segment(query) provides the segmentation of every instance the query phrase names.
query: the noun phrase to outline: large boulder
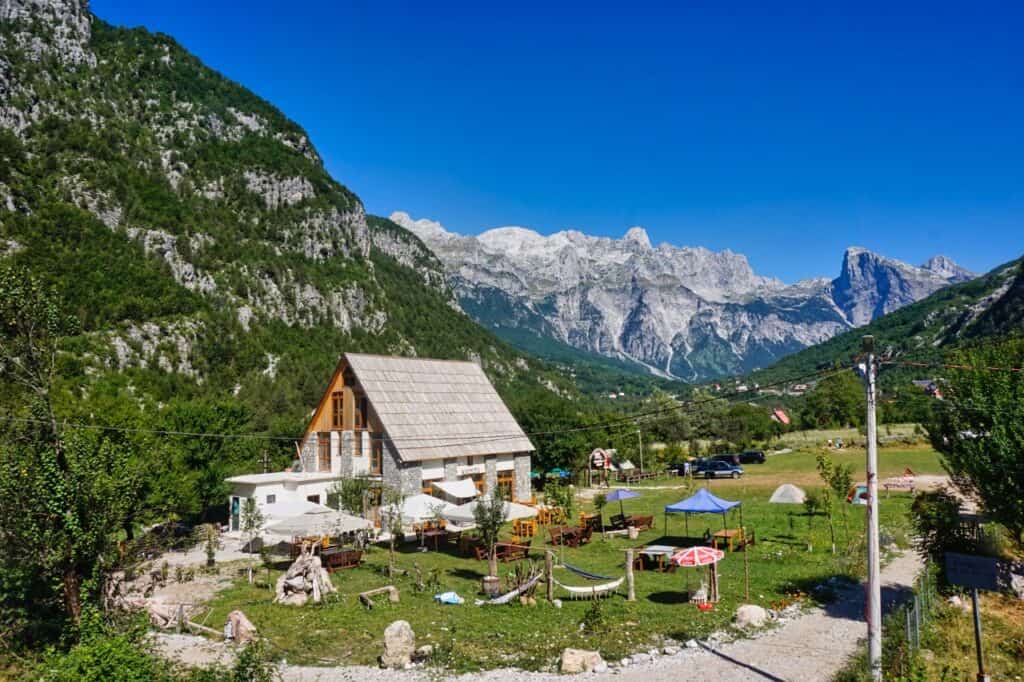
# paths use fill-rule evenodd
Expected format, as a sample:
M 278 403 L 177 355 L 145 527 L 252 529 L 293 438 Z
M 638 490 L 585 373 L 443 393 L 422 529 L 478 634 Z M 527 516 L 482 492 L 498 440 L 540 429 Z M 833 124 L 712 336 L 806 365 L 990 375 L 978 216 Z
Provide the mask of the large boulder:
M 560 671 L 563 673 L 574 673 L 593 672 L 606 667 L 606 666 L 599 652 L 594 651 L 567 648 L 562 651 Z
M 249 642 L 256 638 L 257 629 L 248 618 L 240 610 L 234 610 L 228 614 L 228 620 L 233 635 L 234 641 L 240 644 Z
M 745 604 L 738 607 L 734 619 L 736 627 L 741 628 L 756 628 L 761 627 L 768 621 L 768 614 L 766 610 L 760 606 L 748 604 Z
M 384 652 L 380 659 L 382 667 L 391 668 L 403 668 L 410 664 L 416 649 L 414 632 L 408 622 L 403 620 L 398 620 L 390 624 L 384 631 Z

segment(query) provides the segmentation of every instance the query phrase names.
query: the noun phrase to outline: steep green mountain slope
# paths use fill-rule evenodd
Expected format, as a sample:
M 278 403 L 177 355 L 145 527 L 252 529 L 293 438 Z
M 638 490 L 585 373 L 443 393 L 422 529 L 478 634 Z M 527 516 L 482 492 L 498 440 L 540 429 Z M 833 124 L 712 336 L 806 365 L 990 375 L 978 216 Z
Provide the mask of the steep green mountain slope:
M 18 267 L 52 285 L 81 323 L 82 335 L 70 341 L 63 373 L 65 410 L 93 419 L 114 419 L 112 411 L 93 408 L 101 398 L 109 408 L 128 396 L 145 411 L 174 401 L 215 399 L 242 406 L 250 415 L 237 427 L 295 437 L 341 353 L 346 350 L 478 359 L 519 412 L 576 392 L 570 379 L 511 349 L 458 310 L 436 259 L 415 236 L 386 219 L 367 216 L 358 197 L 328 174 L 304 131 L 267 102 L 201 64 L 168 36 L 112 27 L 91 15 L 84 0 L 1 0 L 0 5 L 0 265 Z
M 790 356 L 766 369 L 753 374 L 752 379 L 762 384 L 782 380 L 851 360 L 860 351 L 862 336 L 869 334 L 875 335 L 877 353 L 921 361 L 938 360 L 948 349 L 981 342 L 993 336 L 1005 336 L 1024 333 L 1024 258 L 1004 264 L 976 279 L 942 289 L 924 299 L 893 312 L 865 326 L 840 335 Z

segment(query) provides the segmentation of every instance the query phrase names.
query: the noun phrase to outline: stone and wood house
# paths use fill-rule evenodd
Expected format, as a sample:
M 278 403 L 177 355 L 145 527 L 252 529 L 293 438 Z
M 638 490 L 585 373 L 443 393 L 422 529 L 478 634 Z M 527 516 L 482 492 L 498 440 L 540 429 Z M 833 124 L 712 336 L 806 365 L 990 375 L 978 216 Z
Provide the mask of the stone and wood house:
M 327 490 L 342 478 L 365 477 L 401 491 L 406 497 L 424 492 L 457 503 L 501 487 L 510 500 L 531 500 L 530 470 L 533 447 L 479 365 L 472 362 L 346 353 L 340 360 L 308 424 L 299 445 L 299 463 L 288 472 L 233 477 L 227 481 L 233 485 L 232 511 L 244 497 L 254 497 L 265 514 L 274 514 L 277 502 L 305 501 L 325 504 Z

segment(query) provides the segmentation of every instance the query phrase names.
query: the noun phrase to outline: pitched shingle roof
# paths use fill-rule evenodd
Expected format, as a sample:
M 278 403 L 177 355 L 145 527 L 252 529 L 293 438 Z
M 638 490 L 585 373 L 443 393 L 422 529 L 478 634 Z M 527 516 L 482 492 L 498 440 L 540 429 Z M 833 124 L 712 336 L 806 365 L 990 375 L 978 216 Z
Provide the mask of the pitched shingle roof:
M 345 358 L 367 396 L 389 439 L 404 461 L 523 452 L 533 452 L 534 448 L 480 367 L 472 362 L 395 357 L 346 353 Z

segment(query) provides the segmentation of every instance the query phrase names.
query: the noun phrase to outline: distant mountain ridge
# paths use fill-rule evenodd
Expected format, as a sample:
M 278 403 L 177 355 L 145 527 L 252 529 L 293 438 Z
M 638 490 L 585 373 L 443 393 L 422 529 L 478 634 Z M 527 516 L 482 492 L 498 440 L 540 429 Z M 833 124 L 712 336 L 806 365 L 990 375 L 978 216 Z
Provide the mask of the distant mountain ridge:
M 881 355 L 918 361 L 938 361 L 950 349 L 986 342 L 993 338 L 1024 334 L 1024 257 L 995 268 L 986 274 L 942 288 L 921 300 L 903 307 L 862 327 L 839 335 L 823 343 L 806 349 L 782 359 L 772 366 L 753 374 L 752 381 L 764 384 L 797 376 L 852 360 L 860 350 L 863 335 L 874 335 L 876 352 Z M 912 372 L 924 378 L 931 377 L 935 370 L 921 369 Z
M 620 239 L 590 236 L 571 229 L 546 236 L 522 227 L 500 227 L 472 237 L 448 232 L 440 223 L 395 211 L 390 219 L 417 235 L 441 259 L 462 309 L 515 344 L 532 332 L 539 340 L 529 344 L 531 352 L 543 352 L 543 340 L 642 365 L 654 374 L 693 381 L 751 371 L 918 300 L 947 285 L 972 278 L 973 274 L 941 255 L 917 267 L 855 247 L 846 250 L 838 277 L 810 279 L 791 284 L 755 274 L 745 256 L 728 250 L 714 252 L 702 247 L 653 246 L 644 228 L 633 227 Z

